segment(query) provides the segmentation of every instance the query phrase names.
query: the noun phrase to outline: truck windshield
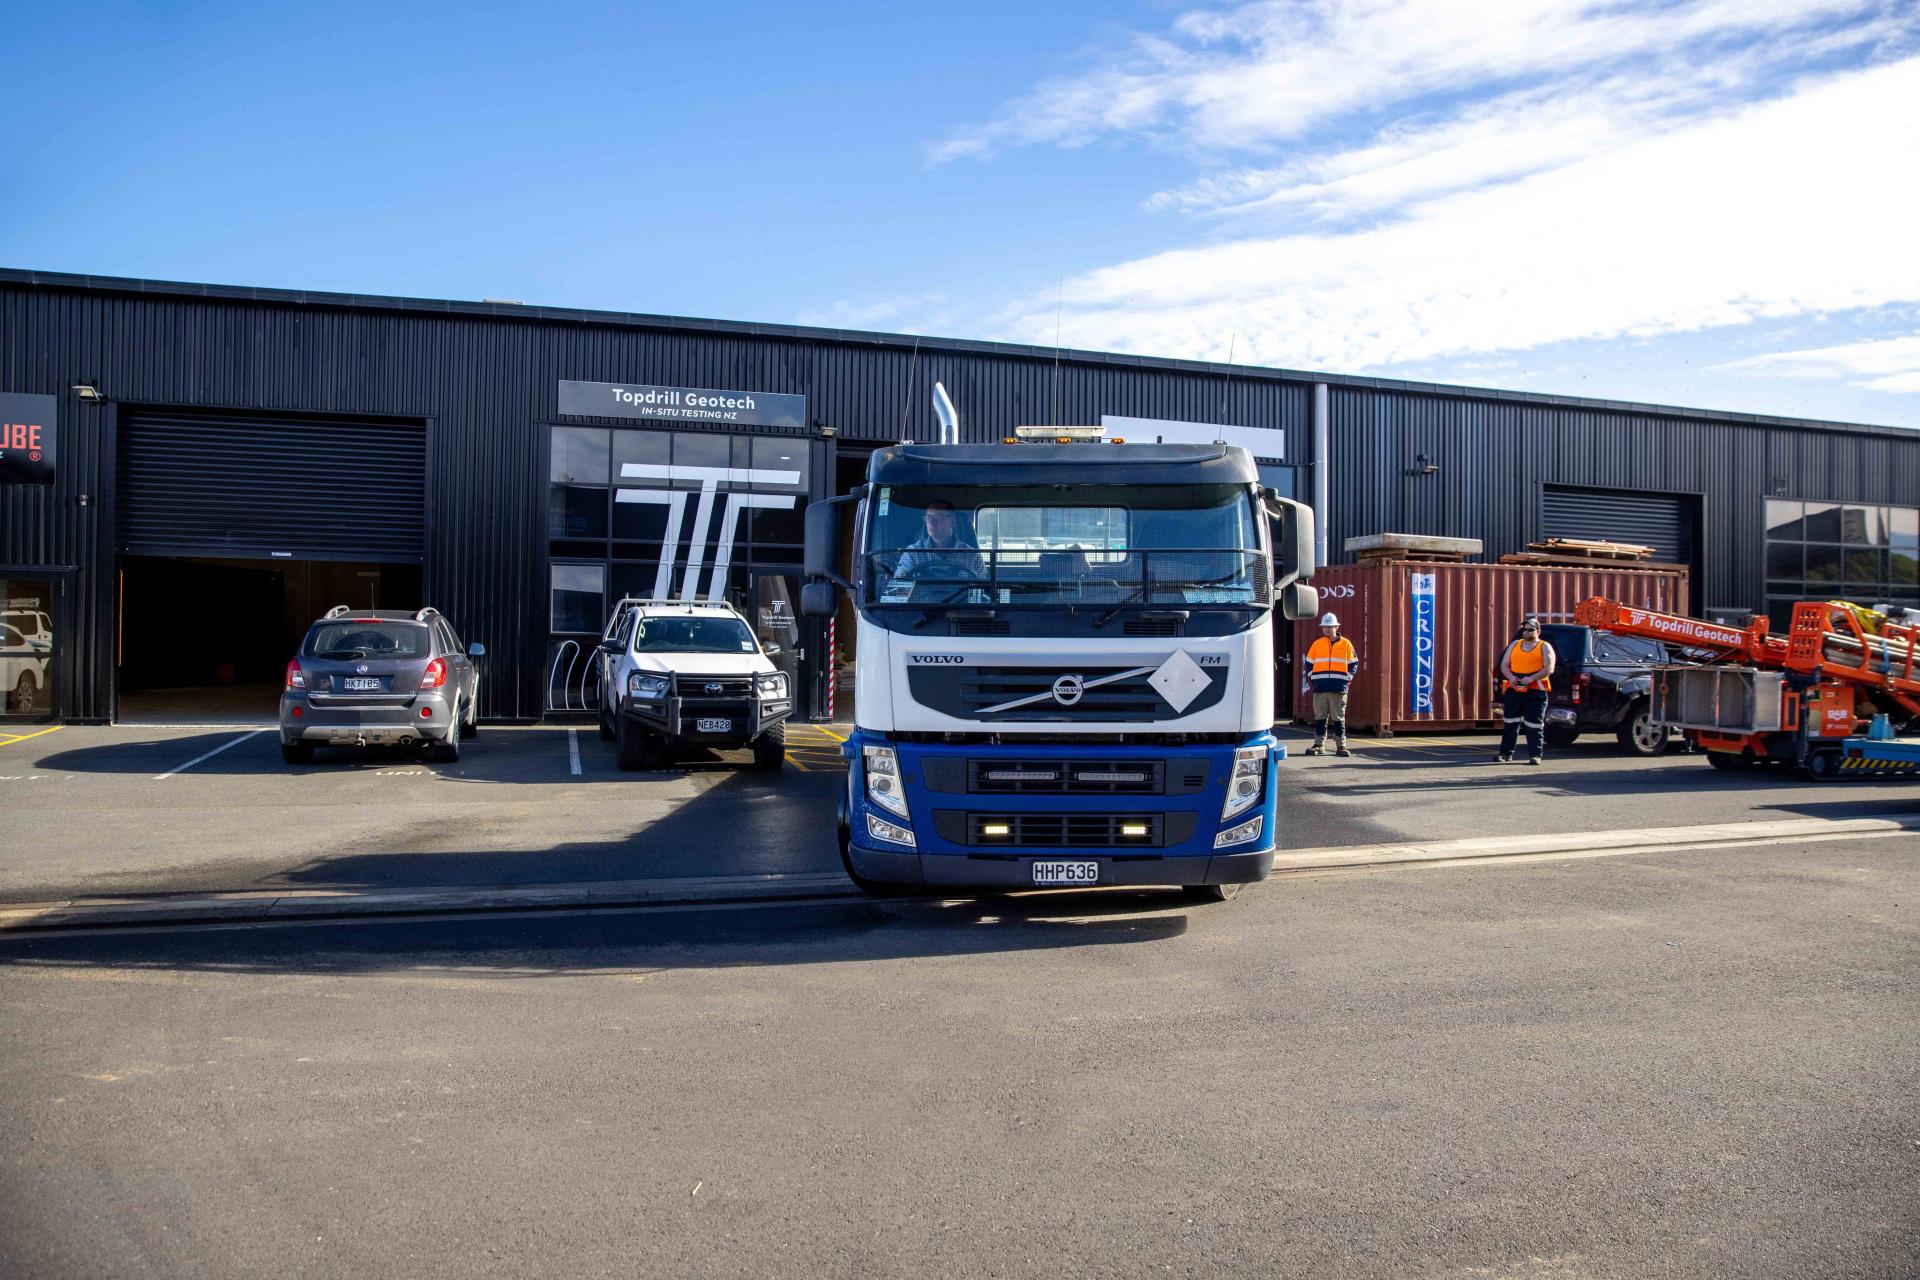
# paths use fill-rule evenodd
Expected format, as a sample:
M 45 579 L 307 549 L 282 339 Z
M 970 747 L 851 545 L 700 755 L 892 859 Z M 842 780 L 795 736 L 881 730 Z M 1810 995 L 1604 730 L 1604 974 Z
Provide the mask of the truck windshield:
M 725 617 L 669 617 L 640 618 L 632 644 L 635 652 L 755 653 L 757 649 L 751 632 L 739 619 Z
M 869 605 L 1105 606 L 1265 605 L 1269 593 L 1250 491 L 1240 485 L 1147 485 L 945 486 L 883 486 L 871 500 L 866 565 L 866 600 Z

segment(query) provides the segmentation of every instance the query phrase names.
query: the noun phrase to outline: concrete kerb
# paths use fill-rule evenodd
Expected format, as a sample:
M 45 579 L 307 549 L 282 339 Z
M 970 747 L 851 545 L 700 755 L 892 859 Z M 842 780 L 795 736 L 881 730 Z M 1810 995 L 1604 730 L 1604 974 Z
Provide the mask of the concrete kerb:
M 148 898 L 80 898 L 38 903 L 0 904 L 0 934 L 91 927 L 319 919 L 341 917 L 746 902 L 858 897 L 861 892 L 837 872 L 597 882 L 512 887 L 357 890 L 252 891 Z M 1920 831 L 1920 816 L 1891 818 L 1807 819 L 1516 836 L 1287 851 L 1276 857 L 1275 876 L 1403 865 L 1452 866 L 1488 862 L 1612 856 L 1692 848 L 1705 850 L 1773 842 L 1873 838 Z

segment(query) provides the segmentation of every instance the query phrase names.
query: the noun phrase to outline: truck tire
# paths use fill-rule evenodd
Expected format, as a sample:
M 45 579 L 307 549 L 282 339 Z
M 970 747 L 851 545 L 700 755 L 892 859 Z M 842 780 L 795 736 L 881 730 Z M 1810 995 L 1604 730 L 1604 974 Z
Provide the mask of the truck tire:
M 600 739 L 606 742 L 613 742 L 616 736 L 614 725 L 605 700 L 598 700 L 598 728 Z
M 1237 895 L 1244 885 L 1240 883 L 1206 884 L 1184 886 L 1182 890 L 1183 897 L 1194 902 L 1215 903 L 1225 901 Z
M 1657 757 L 1665 751 L 1671 731 L 1665 726 L 1652 721 L 1650 700 L 1638 699 L 1630 706 L 1627 716 L 1621 721 L 1616 731 L 1617 738 L 1621 748 L 1630 754 L 1642 757 Z
M 302 741 L 293 743 L 282 743 L 281 750 L 284 762 L 291 765 L 312 763 L 315 750 L 314 744 Z
M 1709 765 L 1718 770 L 1730 772 L 1748 772 L 1754 767 L 1754 763 L 1744 753 L 1710 750 L 1706 753 Z
M 1564 748 L 1572 745 L 1580 737 L 1580 730 L 1574 727 L 1558 725 L 1548 725 L 1544 731 L 1546 744 L 1556 748 Z
M 1841 752 L 1835 748 L 1811 751 L 1806 758 L 1805 773 L 1812 779 L 1823 781 L 1831 781 L 1840 775 Z
M 663 754 L 650 733 L 623 716 L 616 724 L 617 766 L 622 771 L 650 770 L 659 767 Z
M 763 771 L 777 771 L 783 767 L 785 758 L 786 726 L 784 720 L 767 729 L 752 743 L 754 768 Z

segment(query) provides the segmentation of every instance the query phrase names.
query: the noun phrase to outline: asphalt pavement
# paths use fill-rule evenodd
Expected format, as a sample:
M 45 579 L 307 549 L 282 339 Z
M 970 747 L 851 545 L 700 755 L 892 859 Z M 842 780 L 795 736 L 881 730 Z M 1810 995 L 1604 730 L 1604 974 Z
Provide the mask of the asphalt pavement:
M 1 938 L 0 1273 L 26 1276 L 1099 1275 L 1408 1277 L 1909 1276 L 1920 1266 L 1920 1002 L 1915 1001 L 1920 841 L 1902 833 L 1841 841 L 1663 852 L 1590 860 L 1322 872 L 1267 882 L 1226 903 L 1194 908 L 1167 894 L 1119 892 L 90 933 Z
M 284 765 L 273 733 L 247 729 L 75 726 L 0 745 L 0 904 L 218 893 L 378 892 L 453 889 L 518 889 L 731 877 L 820 877 L 839 872 L 832 825 L 846 726 L 791 726 L 788 768 L 774 775 L 743 768 L 744 753 L 702 753 L 655 772 L 623 773 L 592 727 L 490 728 L 466 744 L 460 762 L 441 765 L 395 751 L 325 752 L 312 765 Z M 1920 816 L 1920 787 L 1912 780 L 1858 780 L 1821 784 L 1772 773 L 1736 775 L 1710 770 L 1701 757 L 1675 753 L 1653 760 L 1631 759 L 1596 741 L 1551 754 L 1544 768 L 1493 765 L 1491 737 L 1415 736 L 1357 740 L 1353 759 L 1302 757 L 1303 734 L 1286 734 L 1294 753 L 1280 768 L 1282 849 L 1818 817 Z

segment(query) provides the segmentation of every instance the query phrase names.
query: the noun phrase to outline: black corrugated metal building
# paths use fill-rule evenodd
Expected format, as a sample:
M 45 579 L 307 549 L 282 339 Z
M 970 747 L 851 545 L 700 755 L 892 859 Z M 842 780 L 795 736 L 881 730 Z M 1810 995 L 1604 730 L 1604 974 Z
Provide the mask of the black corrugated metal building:
M 725 594 L 739 602 L 800 681 L 812 714 L 825 709 L 824 632 L 796 616 L 801 506 L 850 485 L 872 444 L 935 435 L 929 392 L 937 379 L 953 394 L 967 440 L 995 440 L 1018 424 L 1132 418 L 1245 427 L 1259 432 L 1270 482 L 1324 507 L 1326 544 L 1381 530 L 1481 538 L 1493 557 L 1550 534 L 1636 539 L 1695 567 L 1697 611 L 1718 615 L 1773 609 L 1808 594 L 1920 604 L 1920 431 L 968 341 L 522 306 L 351 296 L 0 270 L 0 419 L 50 416 L 52 484 L 0 483 L 0 575 L 6 582 L 7 711 L 82 721 L 121 717 L 142 696 L 160 714 L 181 705 L 174 691 L 272 684 L 307 616 L 332 604 L 432 602 L 488 649 L 483 716 L 524 721 L 579 708 L 587 696 L 584 655 L 617 594 Z M 643 404 L 596 416 L 562 412 L 564 383 L 706 389 L 779 401 L 783 412 L 663 418 Z

